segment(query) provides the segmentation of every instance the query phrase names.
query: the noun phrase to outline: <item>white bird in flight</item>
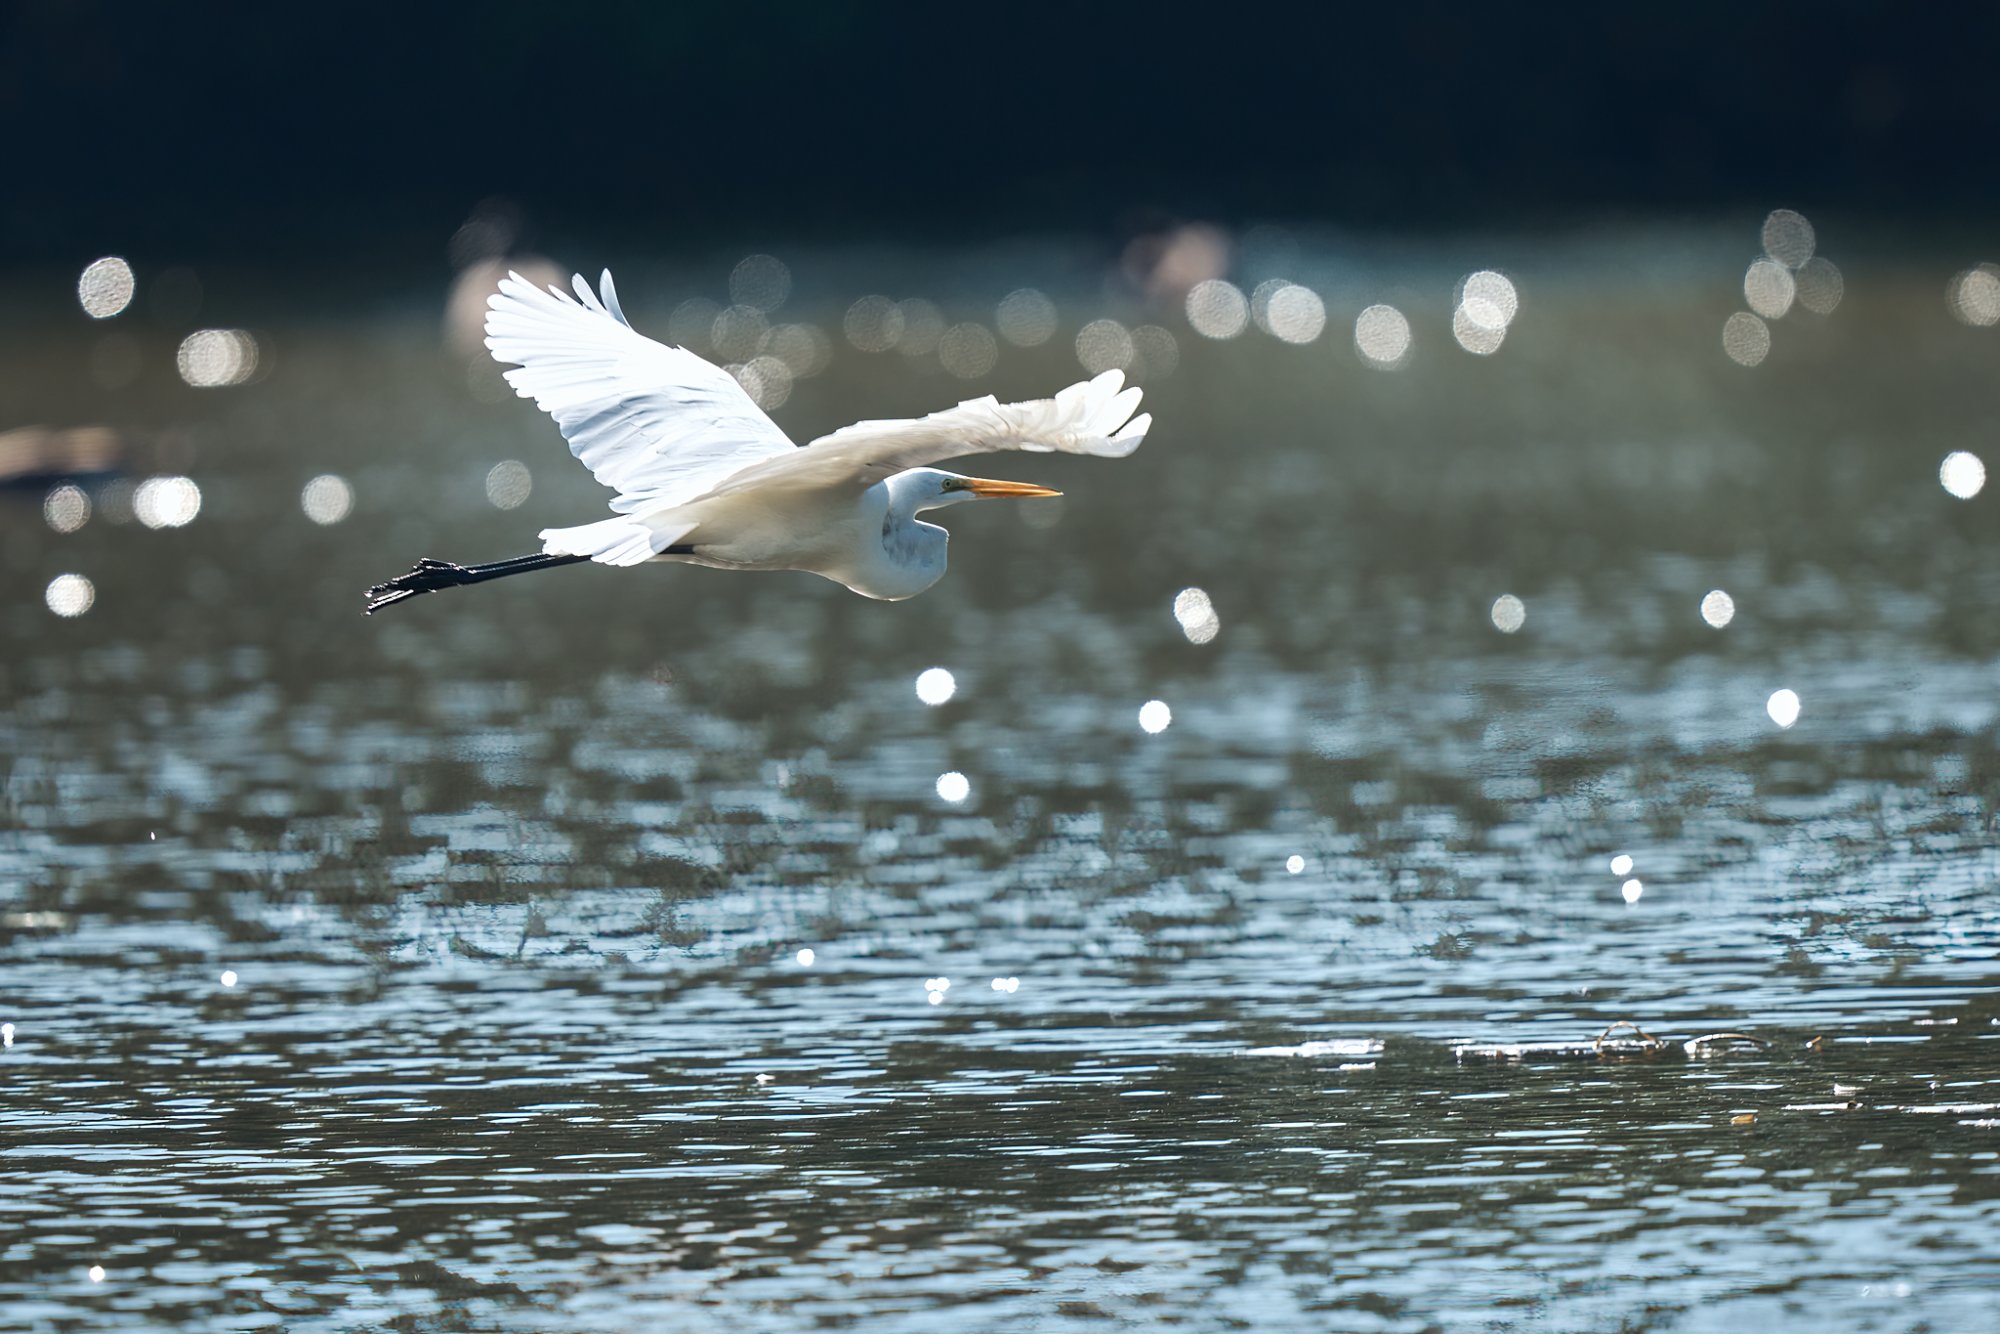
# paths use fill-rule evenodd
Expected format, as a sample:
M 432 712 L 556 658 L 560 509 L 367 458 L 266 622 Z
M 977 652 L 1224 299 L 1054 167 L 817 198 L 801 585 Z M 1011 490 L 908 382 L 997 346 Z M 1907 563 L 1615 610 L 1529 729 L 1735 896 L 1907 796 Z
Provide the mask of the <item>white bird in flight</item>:
M 1142 393 L 1114 369 L 1063 390 L 1052 399 L 1002 405 L 989 395 L 919 419 L 864 421 L 796 447 L 728 372 L 690 352 L 639 335 L 625 318 L 608 269 L 601 279 L 602 301 L 579 274 L 573 280 L 576 298 L 552 286 L 546 293 L 512 272 L 489 300 L 485 342 L 517 392 L 550 412 L 577 458 L 614 492 L 611 520 L 541 531 L 542 553 L 478 566 L 428 560 L 368 591 L 368 613 L 424 593 L 588 560 L 619 567 L 657 560 L 741 570 L 801 570 L 823 576 L 869 598 L 900 601 L 924 591 L 946 572 L 947 531 L 916 519 L 917 513 L 983 497 L 1043 497 L 1061 494 L 1041 486 L 963 476 L 924 465 L 980 452 L 1018 450 L 1125 457 L 1142 443 L 1151 415 L 1132 416 Z

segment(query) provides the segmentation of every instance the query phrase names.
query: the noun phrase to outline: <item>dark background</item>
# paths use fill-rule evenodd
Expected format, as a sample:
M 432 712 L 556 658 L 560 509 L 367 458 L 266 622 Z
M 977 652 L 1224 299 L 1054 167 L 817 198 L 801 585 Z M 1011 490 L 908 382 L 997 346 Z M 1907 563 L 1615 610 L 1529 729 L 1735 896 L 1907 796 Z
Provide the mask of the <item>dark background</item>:
M 1049 230 L 1125 236 L 1172 217 L 1281 218 L 1373 230 L 1548 225 L 1791 205 L 1883 219 L 1974 224 L 2000 202 L 1995 79 L 2000 27 L 1994 6 L 1861 4 L 1146 6 L 594 5 L 505 0 L 479 5 L 143 5 L 41 0 L 0 10 L 0 123 L 11 127 L 0 242 L 7 266 L 77 263 L 113 247 L 135 259 L 443 263 L 439 244 L 482 198 L 515 200 L 549 245 L 582 228 L 601 239 L 643 238 L 658 246 L 810 239 L 953 240 Z

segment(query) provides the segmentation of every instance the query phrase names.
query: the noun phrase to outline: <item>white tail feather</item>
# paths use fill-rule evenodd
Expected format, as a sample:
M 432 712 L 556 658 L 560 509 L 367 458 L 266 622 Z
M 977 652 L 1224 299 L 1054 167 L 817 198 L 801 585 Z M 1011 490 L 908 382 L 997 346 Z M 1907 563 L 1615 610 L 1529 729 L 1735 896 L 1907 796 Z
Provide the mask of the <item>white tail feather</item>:
M 629 566 L 645 562 L 670 546 L 689 530 L 684 527 L 663 531 L 641 521 L 622 517 L 574 527 L 545 529 L 540 534 L 546 554 L 586 556 L 596 562 L 614 566 Z

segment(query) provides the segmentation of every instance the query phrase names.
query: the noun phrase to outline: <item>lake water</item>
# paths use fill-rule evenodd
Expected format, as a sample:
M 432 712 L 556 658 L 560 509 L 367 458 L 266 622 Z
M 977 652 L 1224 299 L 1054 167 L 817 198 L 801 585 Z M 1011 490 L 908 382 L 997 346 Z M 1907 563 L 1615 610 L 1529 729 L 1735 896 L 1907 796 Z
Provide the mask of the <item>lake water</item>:
M 1065 500 L 955 509 L 951 574 L 919 600 L 879 605 L 807 576 L 571 567 L 359 615 L 362 589 L 425 555 L 477 562 L 531 551 L 538 528 L 596 518 L 603 500 L 547 422 L 441 334 L 442 280 L 366 309 L 258 275 L 209 275 L 197 312 L 164 302 L 92 325 L 54 274 L 5 329 L 0 428 L 109 428 L 130 452 L 126 476 L 85 480 L 86 521 L 42 479 L 3 494 L 0 860 L 0 1327 L 12 1330 L 1197 1329 L 1424 1331 L 1984 1330 L 2000 1323 L 2000 572 L 1990 491 L 1958 500 L 1938 480 L 1948 453 L 1994 454 L 1997 329 L 1953 319 L 1946 286 L 1980 255 L 1856 243 L 1837 310 L 1773 319 L 1762 364 L 1737 365 L 1722 344 L 1758 234 L 1747 227 L 1400 247 L 1307 240 L 1262 261 L 1322 298 L 1327 331 L 1300 346 L 1258 330 L 1214 340 L 1105 279 L 1102 257 L 1050 247 L 950 255 L 796 254 L 787 319 L 817 328 L 824 361 L 773 413 L 796 436 L 974 396 L 1036 397 L 1080 377 L 1078 331 L 1102 317 L 1146 333 L 1153 437 L 1127 462 L 1008 455 L 970 470 L 1063 487 Z M 842 327 L 857 297 L 918 295 L 990 331 L 998 299 L 1031 282 L 1054 297 L 1059 329 L 1036 348 L 962 333 L 954 355 L 998 350 L 991 372 L 958 379 L 938 354 L 858 351 Z M 630 269 L 620 288 L 640 328 L 660 332 L 690 294 L 725 302 L 729 259 Z M 1488 264 L 1513 275 L 1521 305 L 1497 353 L 1473 356 L 1452 337 L 1454 283 Z M 193 324 L 249 328 L 259 359 L 247 384 L 192 389 L 175 372 L 176 345 Z M 1377 302 L 1405 313 L 1414 341 L 1393 370 L 1356 352 L 1355 320 Z M 134 482 L 188 476 L 200 507 L 182 527 L 131 520 Z M 1663 1043 L 1650 1060 L 1588 1060 L 1593 1038 L 1623 1020 Z M 192 501 L 173 487 L 138 493 L 141 519 L 184 519 Z M 953 674 L 950 699 L 926 705 L 915 682 L 934 666 Z

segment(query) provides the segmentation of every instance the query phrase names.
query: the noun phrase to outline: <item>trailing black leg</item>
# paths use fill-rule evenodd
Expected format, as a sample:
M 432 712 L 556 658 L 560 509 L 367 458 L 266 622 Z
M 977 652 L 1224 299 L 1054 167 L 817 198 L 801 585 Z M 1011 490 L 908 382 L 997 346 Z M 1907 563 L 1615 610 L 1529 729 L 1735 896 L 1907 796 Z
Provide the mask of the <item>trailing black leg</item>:
M 377 610 L 416 596 L 440 590 L 590 560 L 588 556 L 536 554 L 479 565 L 463 565 L 426 558 L 421 560 L 407 573 L 369 588 L 365 613 L 371 615 Z

